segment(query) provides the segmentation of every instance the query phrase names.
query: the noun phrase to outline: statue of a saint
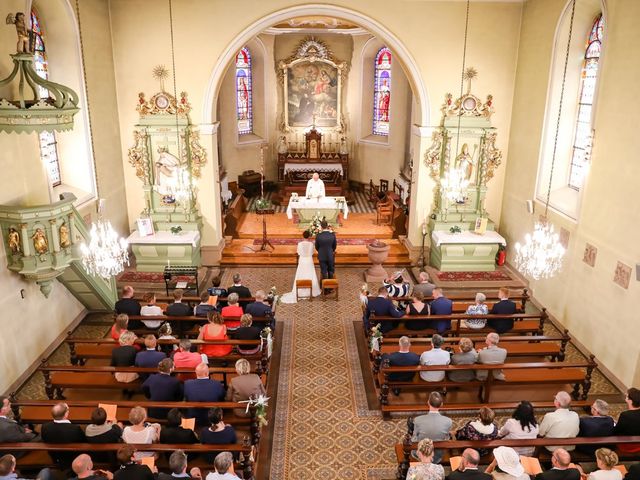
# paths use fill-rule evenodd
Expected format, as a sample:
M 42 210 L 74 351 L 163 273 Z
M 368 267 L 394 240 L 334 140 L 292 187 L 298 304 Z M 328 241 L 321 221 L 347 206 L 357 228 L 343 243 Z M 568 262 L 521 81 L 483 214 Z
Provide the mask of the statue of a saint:
M 24 13 L 18 11 L 15 15 L 9 14 L 6 19 L 6 23 L 15 25 L 18 38 L 17 45 L 17 53 L 31 53 L 30 47 L 29 36 L 29 31 L 26 26 L 25 17 Z
M 33 236 L 32 237 L 35 250 L 38 254 L 43 254 L 47 253 L 48 249 L 48 243 L 44 232 L 41 228 L 37 228 Z
M 339 149 L 339 153 L 342 155 L 347 155 L 349 152 L 346 139 L 345 137 L 341 137 L 340 145 Z
M 21 250 L 19 233 L 12 226 L 9 230 L 8 239 L 8 245 L 13 255 L 14 254 L 20 253 Z
M 160 194 L 165 195 L 173 193 L 173 188 L 177 187 L 178 179 L 178 171 L 180 167 L 180 161 L 177 157 L 170 153 L 166 147 L 161 147 L 158 151 L 159 155 L 158 159 L 155 163 L 156 170 L 155 179 L 155 183 L 158 188 L 156 189 Z
M 69 230 L 64 221 L 59 228 L 59 232 L 60 246 L 63 248 L 68 248 L 71 244 L 69 236 Z
M 288 151 L 288 147 L 286 138 L 283 134 L 283 136 L 279 137 L 277 148 L 277 152 L 280 154 L 286 154 Z
M 468 151 L 469 150 L 467 142 L 462 147 L 460 154 L 456 157 L 455 162 L 455 167 L 461 171 L 465 180 L 470 181 L 473 173 L 473 160 L 472 155 L 470 155 Z

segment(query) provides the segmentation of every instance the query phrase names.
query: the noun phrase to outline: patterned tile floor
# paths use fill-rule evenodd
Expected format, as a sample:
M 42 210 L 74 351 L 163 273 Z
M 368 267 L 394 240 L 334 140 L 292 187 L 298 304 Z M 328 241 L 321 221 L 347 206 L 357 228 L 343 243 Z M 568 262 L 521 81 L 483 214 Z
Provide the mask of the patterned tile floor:
M 270 473 L 263 478 L 278 479 L 390 479 L 395 477 L 395 460 L 393 445 L 401 439 L 406 430 L 406 418 L 383 421 L 378 410 L 369 410 L 352 321 L 360 316 L 357 294 L 362 282 L 362 268 L 340 268 L 337 273 L 340 284 L 340 301 L 326 300 L 303 301 L 294 305 L 279 304 L 276 316 L 283 327 L 277 401 L 273 424 L 273 441 Z M 239 268 L 225 270 L 222 284 L 230 284 L 233 273 L 240 272 L 245 285 L 252 289 L 276 287 L 279 293 L 290 291 L 294 268 Z M 20 398 L 45 398 L 40 375 L 36 374 L 19 393 Z M 78 337 L 103 337 L 108 328 L 85 322 L 73 334 Z M 615 393 L 615 389 L 599 372 L 594 375 L 592 393 L 602 394 Z M 68 348 L 63 345 L 50 358 L 51 363 L 68 364 Z M 571 345 L 566 359 L 581 359 L 581 354 Z M 455 416 L 454 423 L 459 426 L 469 419 Z M 506 412 L 496 418 L 498 423 L 503 424 Z M 613 414 L 617 415 L 621 405 L 615 405 Z

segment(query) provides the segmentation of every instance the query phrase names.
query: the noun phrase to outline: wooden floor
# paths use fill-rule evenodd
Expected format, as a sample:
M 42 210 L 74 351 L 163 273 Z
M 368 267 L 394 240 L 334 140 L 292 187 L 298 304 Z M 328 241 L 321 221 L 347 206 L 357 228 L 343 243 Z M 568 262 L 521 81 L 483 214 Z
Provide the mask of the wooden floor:
M 261 245 L 255 245 L 255 240 L 262 238 L 262 217 L 254 213 L 246 213 L 241 220 L 239 226 L 239 238 L 227 243 L 223 251 L 222 264 L 227 266 L 236 265 L 256 265 L 293 266 L 297 265 L 296 244 L 286 245 L 275 245 L 275 248 L 267 251 L 257 251 Z M 392 228 L 387 225 L 375 225 L 375 214 L 359 214 L 351 213 L 336 230 L 336 237 L 346 239 L 379 239 L 389 244 L 391 248 L 386 264 L 395 265 L 410 265 L 407 249 L 396 239 L 392 239 Z M 302 239 L 303 228 L 289 220 L 285 214 L 266 215 L 268 238 L 273 239 Z M 336 265 L 365 265 L 370 264 L 366 244 L 360 245 L 339 245 L 336 254 Z

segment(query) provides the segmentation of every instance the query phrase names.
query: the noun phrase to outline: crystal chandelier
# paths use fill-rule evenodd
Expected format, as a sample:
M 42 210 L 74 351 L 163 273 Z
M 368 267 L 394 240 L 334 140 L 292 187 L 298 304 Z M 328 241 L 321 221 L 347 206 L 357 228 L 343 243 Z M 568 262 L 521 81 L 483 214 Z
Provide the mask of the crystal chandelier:
M 125 264 L 129 266 L 128 243 L 124 238 L 119 237 L 109 221 L 103 220 L 101 213 L 104 200 L 100 200 L 98 214 L 98 221 L 92 224 L 90 232 L 90 241 L 88 247 L 85 242 L 81 244 L 82 262 L 84 267 L 89 274 L 95 276 L 100 276 L 107 280 L 123 271 Z
M 518 242 L 515 246 L 516 252 L 515 265 L 518 270 L 536 280 L 550 278 L 562 267 L 562 262 L 565 251 L 564 247 L 560 244 L 558 234 L 554 232 L 553 224 L 544 222 L 536 222 L 533 234 L 526 234 L 524 246 Z
M 535 222 L 533 235 L 526 233 L 524 246 L 517 242 L 515 246 L 516 252 L 515 265 L 520 272 L 531 277 L 535 280 L 551 278 L 562 268 L 562 263 L 565 252 L 565 248 L 560 243 L 558 234 L 554 233 L 554 229 L 547 216 L 551 192 L 563 104 L 567 71 L 575 12 L 576 0 L 573 0 L 564 67 L 555 134 L 550 173 L 545 206 L 544 221 Z
M 176 203 L 180 204 L 184 210 L 188 210 L 192 200 L 195 200 L 196 191 L 196 187 L 190 175 L 189 169 L 184 166 L 178 168 L 176 175 L 177 180 L 175 184 L 168 186 L 169 194 L 175 199 Z
M 469 183 L 465 178 L 464 172 L 460 169 L 453 169 L 447 172 L 446 172 L 444 177 L 441 181 L 441 185 L 444 197 L 451 202 L 460 203 L 464 203 L 464 196 Z

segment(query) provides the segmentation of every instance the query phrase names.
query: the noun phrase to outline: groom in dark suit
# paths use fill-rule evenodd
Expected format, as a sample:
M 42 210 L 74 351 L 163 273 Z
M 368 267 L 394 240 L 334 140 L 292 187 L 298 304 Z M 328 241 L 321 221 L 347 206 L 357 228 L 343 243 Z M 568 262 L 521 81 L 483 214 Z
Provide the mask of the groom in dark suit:
M 320 225 L 323 230 L 316 236 L 315 247 L 318 253 L 318 258 L 320 266 L 322 279 L 334 277 L 335 267 L 335 251 L 337 246 L 336 235 L 328 229 L 328 223 L 324 220 L 322 220 Z

